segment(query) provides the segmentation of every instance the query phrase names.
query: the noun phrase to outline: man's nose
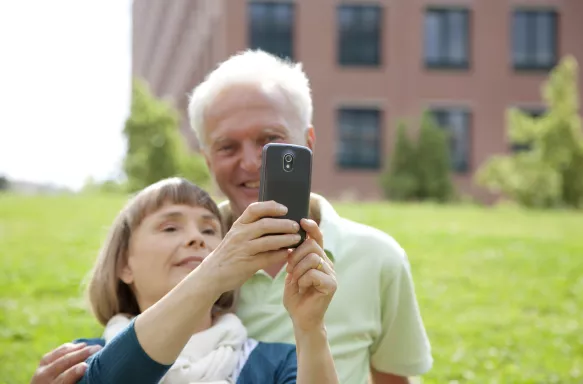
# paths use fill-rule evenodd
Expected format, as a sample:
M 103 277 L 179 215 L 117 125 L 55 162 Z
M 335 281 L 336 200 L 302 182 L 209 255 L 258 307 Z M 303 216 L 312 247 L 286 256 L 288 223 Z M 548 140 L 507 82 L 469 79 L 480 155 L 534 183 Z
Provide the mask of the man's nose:
M 260 146 L 250 145 L 246 145 L 243 149 L 242 153 L 241 168 L 247 172 L 251 173 L 255 173 L 260 169 L 261 165 L 261 157 L 262 149 Z

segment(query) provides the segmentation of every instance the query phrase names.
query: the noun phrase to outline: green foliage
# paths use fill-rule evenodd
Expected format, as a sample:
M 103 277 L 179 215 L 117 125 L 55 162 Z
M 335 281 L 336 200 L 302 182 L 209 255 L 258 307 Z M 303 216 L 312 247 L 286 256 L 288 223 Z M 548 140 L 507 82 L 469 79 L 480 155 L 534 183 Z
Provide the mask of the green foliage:
M 509 139 L 518 144 L 529 144 L 530 150 L 505 156 L 495 156 L 485 163 L 476 175 L 476 182 L 494 192 L 501 193 L 525 206 L 532 207 L 548 207 L 565 206 L 583 208 L 583 137 L 579 105 L 577 63 L 573 57 L 568 56 L 552 71 L 547 82 L 543 85 L 542 95 L 548 107 L 547 113 L 535 119 L 516 109 L 510 109 L 507 114 Z
M 207 185 L 209 178 L 205 163 L 198 159 L 199 155 L 189 153 L 179 130 L 179 114 L 171 105 L 155 97 L 143 81 L 136 78 L 133 82 L 131 112 L 124 129 L 124 134 L 127 139 L 127 152 L 124 161 L 124 170 L 127 176 L 129 191 L 136 191 L 164 178 L 181 175 L 202 186 Z
M 417 168 L 419 184 L 418 197 L 422 200 L 428 199 L 443 202 L 450 200 L 453 194 L 453 185 L 450 174 L 450 161 L 448 137 L 446 131 L 437 125 L 431 113 L 425 112 L 422 117 L 417 152 Z
M 405 122 L 398 123 L 397 137 L 392 156 L 386 171 L 381 176 L 381 185 L 386 197 L 397 201 L 416 200 L 432 200 L 444 203 L 452 198 L 454 190 L 450 172 L 449 147 L 445 130 L 437 126 L 430 112 L 426 112 L 422 115 L 418 139 L 416 145 L 410 140 Z
M 85 194 L 125 194 L 128 189 L 126 183 L 119 181 L 111 179 L 106 180 L 102 181 L 96 181 L 93 177 L 88 177 L 85 182 L 81 192 Z
M 390 198 L 394 200 L 407 200 L 416 196 L 419 188 L 419 182 L 418 182 L 415 157 L 415 148 L 408 135 L 406 123 L 400 121 L 397 130 L 397 135 L 392 157 L 389 164 L 388 172 L 384 172 L 381 176 L 381 185 L 386 198 Z
M 10 183 L 7 177 L 3 176 L 0 176 L 0 191 L 5 191 L 9 189 L 10 185 Z

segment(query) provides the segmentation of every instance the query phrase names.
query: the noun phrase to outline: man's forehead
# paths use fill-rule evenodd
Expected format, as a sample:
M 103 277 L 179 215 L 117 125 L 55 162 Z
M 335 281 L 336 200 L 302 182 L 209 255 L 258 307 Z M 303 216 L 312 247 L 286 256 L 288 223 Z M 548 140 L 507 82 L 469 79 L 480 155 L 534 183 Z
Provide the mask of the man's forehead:
M 285 103 L 285 97 L 281 92 L 275 89 L 269 91 L 263 87 L 258 85 L 246 84 L 237 84 L 225 88 L 214 97 L 211 104 L 207 107 L 205 115 L 210 119 L 216 119 L 242 109 L 258 108 L 280 110 Z

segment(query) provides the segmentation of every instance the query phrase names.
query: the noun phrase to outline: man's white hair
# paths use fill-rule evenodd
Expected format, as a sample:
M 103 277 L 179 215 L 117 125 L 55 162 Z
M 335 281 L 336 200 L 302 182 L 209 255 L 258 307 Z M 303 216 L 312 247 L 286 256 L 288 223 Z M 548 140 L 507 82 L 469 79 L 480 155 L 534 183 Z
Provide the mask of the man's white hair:
M 301 63 L 294 63 L 277 57 L 261 50 L 247 50 L 236 54 L 220 64 L 217 68 L 206 76 L 205 80 L 194 89 L 191 95 L 188 107 L 188 112 L 190 124 L 196 135 L 201 148 L 205 146 L 204 119 L 205 111 L 221 91 L 234 85 L 257 85 L 261 87 L 277 87 L 296 110 L 304 129 L 308 129 L 311 125 L 312 121 L 313 108 L 310 85 Z

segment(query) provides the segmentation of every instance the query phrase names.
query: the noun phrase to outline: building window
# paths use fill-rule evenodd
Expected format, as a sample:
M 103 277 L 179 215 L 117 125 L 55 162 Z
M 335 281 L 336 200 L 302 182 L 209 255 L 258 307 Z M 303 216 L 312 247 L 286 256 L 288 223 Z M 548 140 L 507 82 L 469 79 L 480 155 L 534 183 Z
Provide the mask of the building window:
M 380 6 L 362 5 L 341 5 L 337 7 L 338 39 L 338 60 L 341 65 L 352 66 L 376 66 L 380 65 L 381 47 L 381 38 L 382 10 Z
M 253 49 L 260 49 L 283 58 L 293 59 L 294 8 L 293 4 L 279 1 L 267 2 L 257 2 L 253 1 L 248 3 L 249 34 L 249 46 Z
M 549 70 L 556 65 L 558 56 L 557 41 L 558 18 L 556 11 L 540 10 L 517 10 L 513 13 L 512 40 L 512 50 L 513 64 L 515 69 Z
M 339 140 L 337 148 L 337 164 L 343 169 L 365 169 L 376 170 L 380 168 L 381 162 L 381 110 L 372 108 L 343 108 L 338 111 L 338 116 Z
M 464 109 L 458 108 L 445 109 L 444 107 L 439 109 L 433 109 L 432 112 L 438 125 L 447 131 L 449 140 L 451 167 L 455 172 L 464 173 L 469 170 L 470 149 L 471 145 L 470 134 L 470 127 L 471 119 L 470 112 Z
M 427 9 L 425 15 L 424 38 L 425 42 L 424 47 L 424 55 L 426 67 L 433 68 L 469 68 L 469 40 L 469 11 L 466 9 L 452 9 L 446 8 L 433 9 Z
M 543 116 L 547 112 L 546 108 L 542 107 L 526 107 L 524 108 L 519 108 L 526 114 L 533 118 L 538 118 Z M 531 143 L 525 142 L 527 143 L 511 143 L 510 146 L 513 153 L 529 151 L 532 147 Z

